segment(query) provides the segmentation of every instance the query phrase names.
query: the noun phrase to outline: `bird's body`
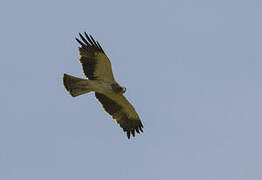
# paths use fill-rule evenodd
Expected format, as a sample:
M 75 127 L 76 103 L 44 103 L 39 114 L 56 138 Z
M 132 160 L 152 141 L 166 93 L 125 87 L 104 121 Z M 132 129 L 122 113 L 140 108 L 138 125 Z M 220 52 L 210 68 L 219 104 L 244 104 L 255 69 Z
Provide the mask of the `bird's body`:
M 101 80 L 88 80 L 88 86 L 90 87 L 91 91 L 92 91 L 100 93 L 109 95 L 114 94 L 114 92 L 111 85 L 112 85 L 112 82 L 109 82 Z
M 91 92 L 95 92 L 95 97 L 99 100 L 106 112 L 108 112 L 117 122 L 123 129 L 127 134 L 129 139 L 131 133 L 134 137 L 136 132 L 138 133 L 143 132 L 143 126 L 137 113 L 133 107 L 129 102 L 123 95 L 127 89 L 125 87 L 121 86 L 115 81 L 112 70 L 111 63 L 98 42 L 94 40 L 91 35 L 90 38 L 85 32 L 86 39 L 80 34 L 82 41 L 76 38 L 76 40 L 80 43 L 81 47 L 79 49 L 80 61 L 82 65 L 84 73 L 89 79 L 84 79 L 78 78 L 64 73 L 63 82 L 65 87 L 68 92 L 74 97 Z

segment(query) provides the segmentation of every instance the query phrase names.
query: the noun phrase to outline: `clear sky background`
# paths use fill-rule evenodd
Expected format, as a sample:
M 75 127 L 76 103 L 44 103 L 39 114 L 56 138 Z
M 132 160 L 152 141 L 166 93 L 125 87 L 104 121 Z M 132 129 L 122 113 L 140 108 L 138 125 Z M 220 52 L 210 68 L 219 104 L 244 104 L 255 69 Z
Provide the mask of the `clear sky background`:
M 198 180 L 262 180 L 262 174 L 262 49 L 262 0 L 221 0 L 217 1 L 199 0 L 155 1 L 98 1 L 79 0 L 69 1 L 47 0 L 43 1 L 29 0 L 20 1 L 6 0 L 0 2 L 0 83 L 0 180 L 47 180 L 122 179 L 126 180 L 141 179 L 157 180 L 161 179 Z M 93 93 L 73 98 L 66 92 L 62 84 L 63 73 L 84 77 L 78 58 L 78 45 L 74 38 L 84 31 L 90 33 L 100 43 L 111 60 L 115 77 L 119 83 L 127 87 L 126 96 L 135 107 L 144 124 L 144 133 L 129 140 L 121 129 L 101 107 Z

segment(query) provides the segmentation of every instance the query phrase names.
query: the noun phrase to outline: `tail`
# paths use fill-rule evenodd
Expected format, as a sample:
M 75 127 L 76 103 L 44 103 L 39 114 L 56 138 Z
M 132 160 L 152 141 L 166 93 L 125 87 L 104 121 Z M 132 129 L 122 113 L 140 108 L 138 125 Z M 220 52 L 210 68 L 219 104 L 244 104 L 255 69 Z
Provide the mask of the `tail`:
M 83 79 L 79 78 L 66 74 L 64 74 L 63 79 L 63 83 L 66 90 L 70 93 L 72 97 L 74 97 L 87 93 L 91 91 L 88 87 L 88 81 L 87 79 Z

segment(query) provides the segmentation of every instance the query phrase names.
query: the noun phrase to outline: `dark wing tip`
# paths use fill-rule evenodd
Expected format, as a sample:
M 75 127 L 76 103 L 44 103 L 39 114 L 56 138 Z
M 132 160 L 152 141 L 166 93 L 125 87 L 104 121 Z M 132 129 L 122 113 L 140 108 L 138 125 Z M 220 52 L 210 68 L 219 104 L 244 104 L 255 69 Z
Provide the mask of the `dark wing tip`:
M 127 131 L 127 136 L 129 140 L 130 138 L 130 131 Z
M 131 136 L 135 137 L 135 132 L 140 134 L 141 133 L 143 132 L 143 128 L 142 130 L 143 126 L 141 121 L 140 121 L 138 126 L 134 128 L 135 127 L 129 128 L 123 128 L 124 131 L 126 131 L 128 139 L 130 139 L 130 135 L 133 135 Z
M 138 133 L 140 133 L 139 129 L 138 128 L 138 127 L 134 130 Z
M 101 46 L 97 40 L 96 42 L 101 51 L 104 52 Z
M 142 133 L 143 131 L 143 130 L 141 126 L 139 126 L 139 129 Z
M 90 43 L 83 37 L 81 33 L 79 33 L 79 35 L 82 40 L 86 45 L 86 46 L 90 46 Z
M 75 38 L 78 43 L 83 47 L 86 47 L 86 45 L 81 41 L 77 38 Z
M 96 47 L 98 47 L 98 44 L 97 46 L 96 42 L 92 36 L 90 35 L 91 40 Z
M 134 138 L 135 136 L 135 132 L 134 128 L 131 132 L 133 136 Z
M 86 38 L 92 46 L 96 46 L 95 45 L 86 32 L 84 32 Z
M 89 35 L 85 32 L 84 31 L 85 38 L 80 32 L 79 35 L 81 39 L 80 41 L 78 38 L 75 38 L 78 43 L 83 47 L 85 48 L 92 47 L 96 48 L 101 51 L 104 52 L 102 48 L 98 42 L 99 41 L 95 41 L 94 38 L 90 35 Z

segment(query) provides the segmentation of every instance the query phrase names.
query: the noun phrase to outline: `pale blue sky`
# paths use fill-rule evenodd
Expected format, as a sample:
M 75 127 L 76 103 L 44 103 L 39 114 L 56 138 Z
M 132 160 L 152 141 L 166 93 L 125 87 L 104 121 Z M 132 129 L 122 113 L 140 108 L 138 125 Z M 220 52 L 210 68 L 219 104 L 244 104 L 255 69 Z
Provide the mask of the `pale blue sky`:
M 42 1 L 30 0 L 18 1 L 0 1 L 0 22 L 1 26 L 0 41 L 0 78 L 1 82 L 0 107 L 0 180 L 44 180 L 119 179 L 131 180 L 135 179 L 224 180 L 258 180 L 262 179 L 262 63 L 262 0 L 229 0 L 211 1 L 197 0 L 161 1 L 94 1 L 82 0 L 66 1 L 48 0 Z M 100 43 L 111 60 L 115 76 L 119 83 L 127 87 L 126 95 L 135 107 L 145 126 L 143 134 L 129 140 L 115 122 L 106 114 L 92 93 L 78 98 L 71 98 L 62 86 L 62 76 L 64 72 L 84 78 L 78 59 L 77 43 L 74 39 L 80 32 L 89 32 Z

